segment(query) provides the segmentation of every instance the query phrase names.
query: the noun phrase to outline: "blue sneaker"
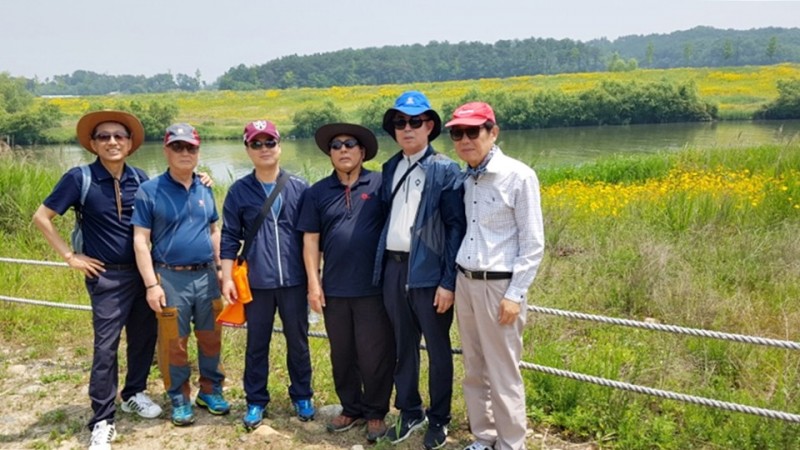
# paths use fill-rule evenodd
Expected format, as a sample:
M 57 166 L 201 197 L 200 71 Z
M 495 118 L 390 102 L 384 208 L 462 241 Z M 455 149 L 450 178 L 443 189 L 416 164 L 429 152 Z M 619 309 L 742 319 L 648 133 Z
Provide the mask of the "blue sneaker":
M 308 421 L 313 420 L 315 415 L 316 411 L 311 400 L 308 399 L 304 400 L 293 401 L 293 405 L 298 417 L 302 421 Z
M 171 420 L 174 425 L 179 426 L 186 426 L 190 425 L 194 422 L 194 418 L 191 403 L 187 402 L 182 396 L 177 396 L 172 398 L 172 413 Z
M 206 393 L 200 392 L 196 398 L 196 406 L 207 409 L 209 413 L 216 415 L 223 415 L 228 414 L 230 410 L 230 406 L 223 396 L 220 392 Z
M 252 430 L 260 426 L 262 422 L 263 416 L 265 411 L 265 407 L 259 405 L 251 404 L 247 404 L 247 411 L 243 419 L 244 426 L 248 429 Z

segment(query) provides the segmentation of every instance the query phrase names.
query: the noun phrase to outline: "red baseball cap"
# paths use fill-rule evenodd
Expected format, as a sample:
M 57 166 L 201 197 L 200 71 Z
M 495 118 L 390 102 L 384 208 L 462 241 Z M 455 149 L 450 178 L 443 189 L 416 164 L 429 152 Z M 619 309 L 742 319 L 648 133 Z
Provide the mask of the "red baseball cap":
M 256 120 L 248 123 L 244 129 L 243 138 L 244 143 L 247 144 L 258 135 L 265 134 L 277 140 L 280 140 L 280 135 L 274 123 L 266 120 Z
M 479 102 L 470 102 L 458 107 L 453 113 L 453 119 L 445 124 L 446 127 L 450 127 L 458 125 L 471 126 L 478 126 L 490 121 L 496 124 L 497 123 L 492 109 L 487 103 Z

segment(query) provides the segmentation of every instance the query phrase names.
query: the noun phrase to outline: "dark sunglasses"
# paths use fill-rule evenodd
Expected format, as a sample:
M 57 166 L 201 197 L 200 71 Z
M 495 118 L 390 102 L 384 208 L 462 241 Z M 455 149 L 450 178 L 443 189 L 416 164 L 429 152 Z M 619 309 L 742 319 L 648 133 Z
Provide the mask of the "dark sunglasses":
M 103 142 L 109 142 L 112 137 L 118 142 L 123 142 L 129 139 L 131 137 L 126 134 L 116 133 L 112 134 L 108 133 L 98 133 L 93 136 L 93 139 Z
M 422 126 L 425 121 L 432 120 L 429 118 L 423 118 L 416 116 L 408 119 L 408 120 L 401 118 L 397 118 L 392 121 L 393 125 L 396 130 L 404 130 L 407 124 L 413 129 L 418 129 Z
M 467 138 L 472 139 L 477 139 L 479 136 L 482 128 L 485 128 L 481 126 L 472 126 L 474 127 L 458 128 L 450 128 L 449 132 L 451 140 L 456 141 L 461 141 L 466 133 Z
M 351 149 L 355 147 L 360 145 L 356 139 L 348 139 L 344 141 L 338 140 L 334 140 L 329 143 L 329 149 L 334 150 L 339 150 L 346 146 L 347 149 Z
M 271 140 L 261 141 L 255 140 L 248 143 L 249 148 L 255 150 L 259 150 L 265 147 L 271 149 L 276 147 L 278 143 L 276 140 Z
M 195 146 L 188 143 L 182 142 L 174 142 L 168 145 L 171 150 L 176 153 L 180 153 L 184 151 L 188 152 L 189 154 L 194 155 L 199 152 L 199 146 Z

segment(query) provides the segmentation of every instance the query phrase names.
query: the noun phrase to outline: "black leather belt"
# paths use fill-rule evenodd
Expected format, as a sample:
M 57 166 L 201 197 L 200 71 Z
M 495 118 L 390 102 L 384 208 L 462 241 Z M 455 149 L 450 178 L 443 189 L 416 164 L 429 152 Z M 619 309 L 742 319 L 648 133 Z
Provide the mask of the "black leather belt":
M 407 252 L 400 252 L 396 251 L 386 250 L 385 253 L 386 257 L 393 260 L 397 262 L 401 262 L 408 261 L 409 257 L 409 253 Z
M 471 271 L 466 269 L 459 265 L 457 265 L 459 271 L 466 277 L 470 279 L 491 280 L 511 279 L 513 274 L 510 272 L 503 272 L 481 271 Z
M 137 266 L 134 264 L 104 264 L 103 267 L 107 270 L 124 271 L 136 269 Z
M 155 265 L 159 267 L 164 268 L 175 271 L 198 271 L 206 269 L 214 266 L 214 262 L 209 262 L 200 264 L 186 265 L 170 265 L 163 263 L 156 262 Z

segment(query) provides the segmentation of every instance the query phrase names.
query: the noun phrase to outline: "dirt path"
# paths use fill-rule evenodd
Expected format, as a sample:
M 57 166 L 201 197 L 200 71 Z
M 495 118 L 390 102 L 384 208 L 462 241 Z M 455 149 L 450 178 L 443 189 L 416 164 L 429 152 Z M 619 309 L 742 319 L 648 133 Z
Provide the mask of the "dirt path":
M 92 414 L 87 392 L 90 357 L 86 355 L 76 357 L 67 349 L 56 349 L 57 358 L 37 359 L 24 348 L 0 348 L 0 397 L 4 401 L 0 413 L 0 449 L 79 449 L 88 447 L 89 432 L 85 425 Z M 112 447 L 116 450 L 167 449 L 352 449 L 364 448 L 405 450 L 422 448 L 422 433 L 417 433 L 398 446 L 382 443 L 370 446 L 363 437 L 363 429 L 355 429 L 339 434 L 328 434 L 323 427 L 327 419 L 338 412 L 338 405 L 321 406 L 316 420 L 305 423 L 296 419 L 288 405 L 272 404 L 264 425 L 252 432 L 247 432 L 239 422 L 245 410 L 240 388 L 232 388 L 226 391 L 233 406 L 231 415 L 216 417 L 196 408 L 196 421 L 193 426 L 182 428 L 172 426 L 167 419 L 168 405 L 160 382 L 151 378 L 149 388 L 150 395 L 166 410 L 160 419 L 147 420 L 118 410 L 116 421 L 119 436 Z M 533 432 L 529 438 L 529 449 L 589 450 L 596 447 L 586 444 L 571 444 L 555 439 L 544 432 Z M 464 430 L 452 430 L 445 448 L 460 449 L 469 443 L 471 436 Z

